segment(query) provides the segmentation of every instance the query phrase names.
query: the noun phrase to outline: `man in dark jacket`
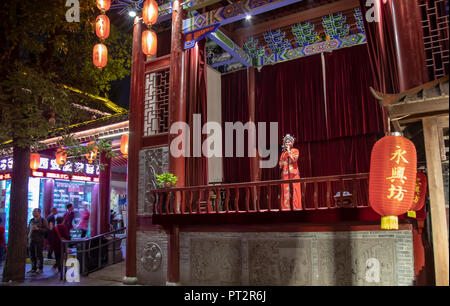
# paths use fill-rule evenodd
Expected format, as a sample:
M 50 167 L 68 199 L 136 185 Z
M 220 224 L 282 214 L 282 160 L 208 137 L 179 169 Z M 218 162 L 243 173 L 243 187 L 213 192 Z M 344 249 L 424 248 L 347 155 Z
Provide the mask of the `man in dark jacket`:
M 52 207 L 50 215 L 47 216 L 47 221 L 49 228 L 49 230 L 53 230 L 52 229 L 56 224 L 56 219 L 58 211 L 56 207 Z M 48 259 L 52 259 L 53 250 L 50 243 L 48 245 L 48 250 L 47 257 Z M 49 236 L 45 237 L 49 240 L 50 240 L 50 237 Z M 50 235 L 50 232 L 48 232 L 48 235 Z
M 41 211 L 38 207 L 33 210 L 33 217 L 30 221 L 28 228 L 28 236 L 29 250 L 32 263 L 32 270 L 29 271 L 29 273 L 42 273 L 43 267 L 43 251 L 45 236 L 48 230 L 48 225 L 47 220 L 41 217 Z

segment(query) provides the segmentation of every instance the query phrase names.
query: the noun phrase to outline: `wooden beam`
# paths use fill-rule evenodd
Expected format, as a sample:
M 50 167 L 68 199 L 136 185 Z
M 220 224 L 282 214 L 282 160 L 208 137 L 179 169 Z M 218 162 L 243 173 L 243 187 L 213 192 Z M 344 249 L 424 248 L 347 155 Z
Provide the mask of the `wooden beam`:
M 248 15 L 257 15 L 263 13 L 298 2 L 303 0 L 278 0 L 258 1 L 242 0 L 223 7 L 183 20 L 183 32 L 185 33 L 201 29 L 213 24 L 220 23 L 221 26 L 243 19 Z
M 187 5 L 188 7 L 184 10 L 188 12 L 200 9 L 205 7 L 223 1 L 221 0 L 192 0 L 187 3 Z
M 208 37 L 221 47 L 224 51 L 229 53 L 236 62 L 239 62 L 245 66 L 249 67 L 252 66 L 251 59 L 249 55 L 244 51 L 240 47 L 224 34 L 221 30 L 217 29 L 216 31 L 208 35 Z
M 258 24 L 254 26 L 240 28 L 235 31 L 234 38 L 238 41 L 244 37 L 253 36 L 265 32 L 269 30 L 275 29 L 290 25 L 296 23 L 314 19 L 333 13 L 359 7 L 359 0 L 341 0 L 343 1 L 336 2 L 318 7 L 288 15 L 284 17 Z
M 403 119 L 398 119 L 401 125 L 404 125 L 416 122 L 421 122 L 423 119 L 428 118 L 437 118 L 440 120 L 439 118 L 444 118 L 441 120 L 447 120 L 448 122 L 448 111 L 444 112 L 439 112 L 431 113 L 423 115 L 415 115 L 409 116 Z
M 428 183 L 430 199 L 431 225 L 432 229 L 433 249 L 434 256 L 435 276 L 437 286 L 449 286 L 449 252 L 448 229 L 446 217 L 446 212 L 444 191 L 441 160 L 438 135 L 438 124 L 435 118 L 423 119 L 423 125 L 425 145 L 428 176 Z
M 418 102 L 409 103 L 395 104 L 388 106 L 387 108 L 392 119 L 398 119 L 398 118 L 410 115 L 423 114 L 440 111 L 447 111 L 448 113 L 449 108 L 448 97 L 441 97 L 434 99 L 428 99 L 424 101 Z

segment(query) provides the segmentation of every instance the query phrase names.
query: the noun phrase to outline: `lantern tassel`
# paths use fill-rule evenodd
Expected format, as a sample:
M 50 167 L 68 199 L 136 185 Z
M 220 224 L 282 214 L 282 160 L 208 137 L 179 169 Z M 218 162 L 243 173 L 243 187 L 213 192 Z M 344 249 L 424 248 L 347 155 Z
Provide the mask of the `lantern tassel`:
M 390 230 L 394 229 L 397 230 L 398 228 L 398 217 L 396 216 L 382 216 L 381 221 L 381 228 L 384 229 Z
M 407 214 L 408 217 L 412 218 L 416 218 L 416 211 L 408 211 Z

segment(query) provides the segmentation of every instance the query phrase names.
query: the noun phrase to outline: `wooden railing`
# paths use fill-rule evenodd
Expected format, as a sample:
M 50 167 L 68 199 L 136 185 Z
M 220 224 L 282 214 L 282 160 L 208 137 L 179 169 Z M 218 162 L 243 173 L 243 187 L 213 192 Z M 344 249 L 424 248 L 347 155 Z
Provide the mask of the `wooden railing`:
M 60 274 L 60 280 L 65 280 L 65 277 L 67 270 L 66 262 L 69 257 L 74 257 L 78 259 L 81 276 L 87 274 L 116 263 L 116 248 L 120 250 L 120 245 L 123 239 L 127 239 L 125 227 L 119 229 L 88 238 L 81 238 L 69 240 L 61 240 L 61 247 Z
M 151 190 L 150 192 L 154 215 L 190 214 L 226 214 L 260 212 L 289 211 L 295 210 L 292 196 L 293 184 L 300 183 L 301 188 L 302 210 L 314 210 L 350 207 L 368 207 L 368 173 L 318 177 L 285 180 L 262 181 L 228 184 L 159 189 Z M 289 183 L 290 197 L 290 209 L 281 209 L 281 189 Z

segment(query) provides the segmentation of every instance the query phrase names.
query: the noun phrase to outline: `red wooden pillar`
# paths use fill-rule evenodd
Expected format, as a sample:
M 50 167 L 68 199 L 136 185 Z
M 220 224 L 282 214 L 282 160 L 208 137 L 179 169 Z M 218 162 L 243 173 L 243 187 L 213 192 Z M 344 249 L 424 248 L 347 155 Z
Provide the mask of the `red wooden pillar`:
M 98 220 L 99 214 L 98 216 L 99 206 L 99 184 L 94 184 L 93 186 L 91 198 L 92 198 L 90 216 L 90 229 L 91 227 L 90 233 L 91 237 L 95 236 L 99 234 L 99 224 Z
M 98 211 L 99 219 L 99 233 L 101 234 L 110 231 L 110 195 L 111 169 L 111 159 L 107 157 L 103 151 L 100 155 L 100 163 L 104 166 L 103 170 L 100 170 L 99 177 L 99 207 Z
M 247 70 L 247 77 L 248 87 L 247 85 L 248 93 L 248 98 L 249 122 L 255 123 L 255 131 L 249 131 L 249 137 L 254 137 L 255 141 L 255 145 L 257 144 L 257 140 L 256 135 L 257 135 L 256 130 L 257 129 L 255 115 L 255 71 L 256 71 L 254 67 L 248 67 Z M 259 153 L 256 149 L 256 157 L 250 157 L 250 175 L 251 181 L 260 181 Z
M 179 0 L 174 0 L 172 8 L 172 28 L 171 47 L 169 92 L 169 118 L 170 126 L 176 121 L 186 122 L 185 86 L 184 79 L 183 63 L 184 59 L 184 53 L 182 43 L 182 32 L 183 10 Z M 168 263 L 168 283 L 179 283 L 179 231 L 177 226 L 172 226 L 169 230 L 169 241 L 168 248 L 169 252 Z M 178 177 L 177 187 L 184 187 L 185 183 L 185 157 L 181 156 L 177 158 L 173 157 L 169 151 L 169 171 Z M 169 134 L 169 148 L 171 142 L 178 134 Z
M 428 77 L 426 69 L 425 50 L 424 48 L 421 12 L 417 1 L 391 0 L 392 22 L 394 31 L 396 59 L 398 70 L 399 91 L 402 92 L 414 87 L 419 86 L 428 81 Z
M 138 203 L 138 187 L 139 165 L 139 157 L 140 145 L 142 137 L 142 127 L 143 121 L 142 116 L 144 93 L 144 71 L 145 55 L 141 50 L 141 37 L 143 29 L 143 25 L 140 17 L 136 17 L 134 21 L 132 55 L 132 64 L 130 94 L 129 129 L 129 142 L 128 167 L 127 178 L 128 176 L 127 187 L 128 200 L 127 207 L 127 234 L 126 257 L 126 276 L 123 283 L 130 284 L 137 282 L 136 276 L 137 274 L 136 267 L 136 235 L 137 228 L 136 223 Z

